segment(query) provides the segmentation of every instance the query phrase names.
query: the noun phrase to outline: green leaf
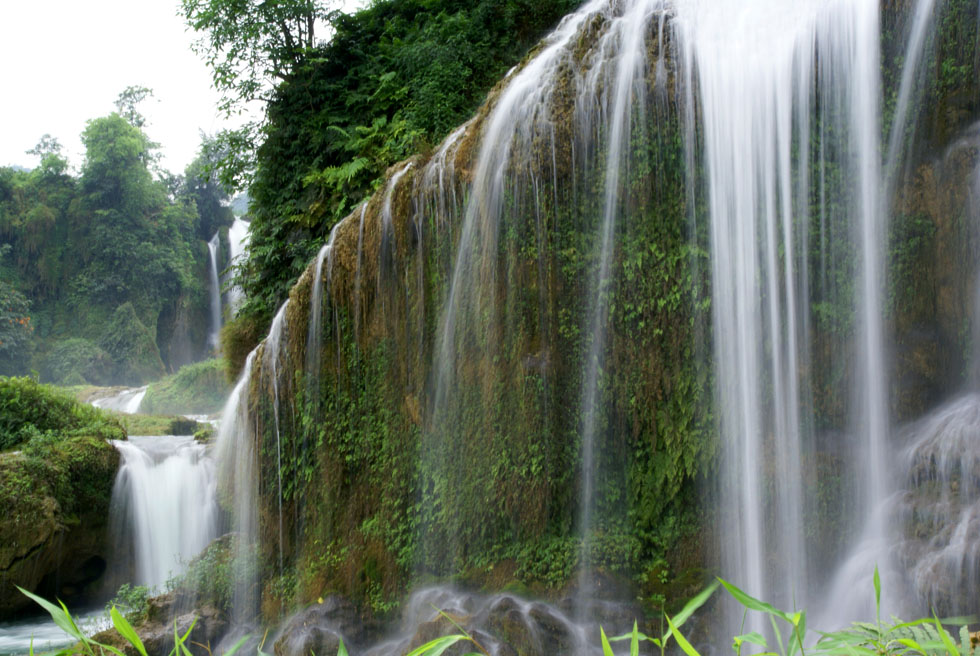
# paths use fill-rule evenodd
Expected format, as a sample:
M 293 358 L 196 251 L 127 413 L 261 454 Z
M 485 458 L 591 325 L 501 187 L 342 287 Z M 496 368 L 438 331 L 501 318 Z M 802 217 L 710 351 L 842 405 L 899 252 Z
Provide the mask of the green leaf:
M 734 585 L 720 578 L 718 580 L 737 601 L 748 609 L 767 613 L 769 615 L 778 617 L 791 624 L 794 624 L 793 617 L 787 613 L 777 609 L 769 604 L 757 599 L 746 593 Z
M 674 636 L 678 644 L 687 656 L 700 656 L 699 652 L 695 649 L 677 629 L 669 616 L 664 616 L 667 622 L 671 632 Z
M 142 656 L 148 656 L 141 639 L 130 624 L 114 605 L 110 610 L 110 617 L 114 626 L 121 636 L 137 649 Z
M 630 649 L 630 656 L 638 656 L 639 652 L 639 640 L 638 625 L 635 619 L 633 629 L 631 634 Z
M 55 624 L 70 636 L 85 643 L 86 637 L 78 628 L 72 620 L 69 614 L 64 610 L 42 598 L 29 592 L 18 586 L 14 586 L 23 594 L 33 600 L 48 612 Z
M 339 645 L 338 649 L 337 656 L 348 656 L 348 652 L 342 639 L 339 640 Z
M 604 656 L 615 656 L 608 639 L 605 634 L 601 626 L 600 631 L 601 644 Z
M 950 656 L 960 656 L 960 653 L 958 649 L 953 643 L 945 629 L 943 627 L 938 618 L 934 615 L 933 617 L 936 628 Z
M 469 640 L 467 636 L 457 634 L 438 638 L 427 643 L 411 651 L 405 656 L 439 656 L 451 646 L 462 640 Z
M 879 570 L 876 564 L 875 567 L 873 577 L 873 583 L 875 592 L 876 610 L 880 608 L 881 584 Z
M 224 652 L 223 656 L 232 656 L 247 642 L 251 635 L 247 634 L 240 638 L 228 651 Z M 343 646 L 342 642 L 340 646 Z

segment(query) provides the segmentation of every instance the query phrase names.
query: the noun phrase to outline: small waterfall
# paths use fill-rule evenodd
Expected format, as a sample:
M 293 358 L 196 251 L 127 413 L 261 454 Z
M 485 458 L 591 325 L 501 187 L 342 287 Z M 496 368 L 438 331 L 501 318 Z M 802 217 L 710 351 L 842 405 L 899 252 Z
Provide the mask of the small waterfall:
M 906 473 L 906 485 L 897 502 L 898 520 L 904 536 L 898 544 L 898 558 L 922 607 L 935 610 L 941 617 L 975 612 L 980 599 L 975 584 L 980 568 L 980 472 L 980 394 L 968 394 L 942 407 L 904 431 L 908 446 L 902 451 L 900 464 Z
M 240 623 L 248 622 L 256 615 L 259 601 L 257 573 L 258 509 L 258 465 L 253 424 L 249 416 L 249 388 L 258 350 L 259 346 L 248 355 L 239 379 L 222 411 L 216 441 L 216 460 L 218 464 L 218 482 L 222 503 L 231 509 L 232 530 L 236 531 L 238 538 L 234 543 L 233 570 L 232 619 Z
M 627 153 L 630 142 L 634 104 L 645 108 L 646 102 L 642 74 L 645 69 L 645 39 L 647 27 L 655 9 L 663 9 L 661 1 L 634 2 L 613 23 L 598 47 L 602 62 L 613 62 L 610 66 L 595 65 L 576 102 L 576 111 L 582 119 L 579 129 L 584 135 L 592 132 L 590 122 L 596 120 L 607 124 L 608 138 L 600 239 L 598 245 L 598 262 L 590 286 L 589 334 L 591 342 L 586 360 L 581 409 L 582 423 L 581 507 L 579 531 L 582 537 L 579 596 L 581 605 L 592 596 L 590 555 L 591 533 L 593 529 L 597 419 L 600 379 L 609 320 L 610 284 L 615 229 L 624 196 L 621 184 L 629 165 Z M 600 88 L 611 90 L 604 98 L 599 98 Z M 594 118 L 592 113 L 596 107 L 601 107 Z
M 130 414 L 135 414 L 139 412 L 140 406 L 149 386 L 144 386 L 137 388 L 128 388 L 109 396 L 94 400 L 90 403 L 96 407 L 108 410 Z
M 218 251 L 220 243 L 220 235 L 217 231 L 208 243 L 209 259 L 209 281 L 210 303 L 210 326 L 208 338 L 208 345 L 213 349 L 217 349 L 222 323 L 222 309 L 220 284 L 218 272 Z
M 134 583 L 159 589 L 170 578 L 182 572 L 188 562 L 202 551 L 217 535 L 218 512 L 214 463 L 205 446 L 197 443 L 192 437 L 133 437 L 126 441 L 113 441 L 121 456 L 121 463 L 113 489 L 110 514 L 117 556 L 130 556 Z
M 278 511 L 278 557 L 280 574 L 283 567 L 283 517 L 282 506 L 283 496 L 282 473 L 282 453 L 280 417 L 281 406 L 279 373 L 285 324 L 286 311 L 289 304 L 288 300 L 282 304 L 273 321 L 270 332 L 263 343 L 263 357 L 261 371 L 264 380 L 268 382 L 272 392 L 274 426 L 276 445 L 277 489 Z
M 250 224 L 237 216 L 228 231 L 229 249 L 229 268 L 241 264 L 249 241 L 248 229 Z M 228 289 L 227 295 L 231 316 L 234 316 L 244 299 L 242 290 L 235 285 Z
M 497 270 L 500 229 L 508 194 L 519 188 L 509 176 L 526 164 L 538 143 L 553 144 L 554 132 L 548 110 L 557 76 L 570 57 L 570 45 L 588 19 L 609 4 L 604 0 L 590 0 L 578 11 L 566 17 L 546 40 L 540 52 L 521 69 L 508 75 L 508 81 L 489 116 L 483 122 L 479 151 L 465 208 L 446 298 L 437 330 L 432 367 L 433 389 L 430 422 L 423 444 L 422 457 L 432 469 L 448 472 L 458 467 L 452 460 L 450 445 L 462 445 L 466 440 L 455 419 L 463 401 L 459 391 L 463 369 L 473 364 L 471 355 L 462 350 L 474 342 L 479 344 L 483 359 L 491 359 L 498 353 L 500 329 L 495 286 L 502 273 Z M 439 552 L 440 566 L 451 569 L 465 549 L 456 530 L 445 536 L 423 535 L 418 553 L 423 560 Z M 460 483 L 450 474 L 449 479 L 433 481 L 438 495 L 450 506 Z
M 326 283 L 326 289 L 329 294 L 333 260 L 333 246 L 338 230 L 344 221 L 340 221 L 335 224 L 331 230 L 326 244 L 322 246 L 315 260 L 313 279 L 310 300 L 310 309 L 306 347 L 306 365 L 307 389 L 311 402 L 318 403 L 319 395 L 319 380 L 321 360 L 322 315 L 323 311 L 324 287 L 323 266 L 327 263 Z M 361 230 L 363 227 L 363 208 L 361 214 Z M 314 407 L 313 416 L 319 416 Z

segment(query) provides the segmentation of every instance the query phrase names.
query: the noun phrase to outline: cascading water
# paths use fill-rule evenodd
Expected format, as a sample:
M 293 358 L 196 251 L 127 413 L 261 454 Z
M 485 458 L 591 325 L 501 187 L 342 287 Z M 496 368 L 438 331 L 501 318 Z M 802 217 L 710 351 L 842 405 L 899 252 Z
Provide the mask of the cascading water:
M 940 408 L 904 431 L 908 445 L 901 454 L 899 464 L 907 474 L 905 489 L 887 508 L 895 513 L 905 535 L 897 544 L 897 556 L 922 607 L 933 609 L 942 617 L 974 613 L 980 598 L 973 583 L 980 572 L 980 542 L 975 538 L 980 532 L 980 437 L 980 396 L 974 393 L 962 397 Z
M 827 120 L 838 134 L 849 134 L 849 144 L 839 161 L 852 188 L 838 191 L 852 206 L 860 285 L 855 296 L 860 329 L 854 344 L 858 406 L 866 410 L 856 429 L 862 444 L 858 469 L 866 483 L 857 517 L 866 521 L 886 490 L 882 468 L 887 421 L 880 300 L 882 232 L 878 196 L 878 4 L 874 1 L 787 4 L 780 2 L 698 2 L 678 1 L 675 27 L 683 44 L 683 64 L 697 89 L 701 124 L 689 128 L 688 135 L 700 134 L 704 147 L 705 189 L 709 210 L 716 376 L 722 438 L 721 481 L 723 568 L 751 593 L 786 607 L 805 605 L 809 598 L 802 484 L 812 409 L 799 373 L 811 347 L 800 325 L 811 310 L 806 275 L 808 215 L 799 211 L 808 206 L 806 181 L 811 175 L 806 157 L 794 158 L 794 148 L 808 152 L 814 83 Z M 869 525 L 875 535 L 885 529 Z
M 209 284 L 210 306 L 210 324 L 208 338 L 208 345 L 213 349 L 217 348 L 220 331 L 222 326 L 222 308 L 220 284 L 218 270 L 218 251 L 220 243 L 220 235 L 217 231 L 208 243 L 209 259 Z
M 258 533 L 258 465 L 252 420 L 249 415 L 249 389 L 258 349 L 256 347 L 247 357 L 241 374 L 222 411 L 215 443 L 220 498 L 231 509 L 232 523 L 231 529 L 237 534 L 233 550 L 233 567 L 232 618 L 239 623 L 246 623 L 253 618 L 258 608 L 256 544 Z
M 170 578 L 181 573 L 188 562 L 197 555 L 217 536 L 218 512 L 214 464 L 205 445 L 199 444 L 191 437 L 132 437 L 127 441 L 112 442 L 121 455 L 121 463 L 113 489 L 110 515 L 114 540 L 117 567 L 123 564 L 119 561 L 128 557 L 133 584 L 159 588 Z
M 248 230 L 250 224 L 237 216 L 228 231 L 229 251 L 228 267 L 232 267 L 240 264 L 249 242 Z M 230 312 L 232 316 L 237 312 L 243 300 L 243 291 L 235 285 L 228 289 L 227 295 Z
M 113 395 L 93 400 L 92 405 L 99 408 L 130 414 L 138 413 L 140 406 L 149 386 L 144 386 L 137 388 L 127 388 Z
M 621 305 L 617 235 L 649 217 L 661 180 L 636 182 L 633 171 L 657 168 L 640 157 L 665 118 L 683 123 L 682 145 L 658 151 L 685 161 L 684 185 L 695 249 L 705 245 L 712 288 L 710 354 L 720 440 L 719 528 L 723 575 L 765 600 L 787 608 L 817 605 L 826 591 L 825 627 L 869 614 L 871 596 L 854 595 L 855 581 L 869 580 L 875 563 L 888 572 L 890 524 L 879 509 L 887 497 L 888 373 L 884 357 L 883 251 L 889 189 L 901 149 L 890 145 L 884 168 L 880 158 L 879 3 L 869 0 L 787 3 L 776 0 L 624 0 L 593 0 L 564 20 L 531 60 L 509 74 L 487 113 L 448 137 L 425 166 L 406 164 L 393 172 L 383 193 L 348 217 L 357 224 L 356 260 L 349 258 L 355 340 L 365 315 L 391 320 L 411 291 L 396 299 L 401 270 L 384 270 L 411 249 L 393 241 L 408 179 L 412 180 L 413 223 L 421 252 L 423 226 L 447 226 L 450 237 L 426 235 L 426 245 L 443 240 L 456 246 L 437 253 L 448 265 L 436 271 L 418 254 L 418 299 L 432 287 L 446 293 L 432 346 L 430 407 L 414 424 L 424 426 L 419 486 L 436 502 L 417 522 L 416 566 L 443 575 L 466 562 L 468 515 L 455 505 L 462 490 L 483 503 L 521 506 L 524 499 L 497 499 L 491 486 L 461 480 L 481 444 L 512 446 L 486 398 L 512 383 L 562 389 L 580 402 L 571 432 L 558 418 L 539 430 L 580 441 L 580 464 L 544 457 L 528 465 L 572 469 L 582 476 L 572 493 L 577 518 L 547 516 L 561 531 L 576 523 L 581 538 L 579 595 L 590 596 L 590 552 L 603 548 L 599 492 L 622 493 L 602 470 L 608 440 L 630 429 L 611 421 L 608 358 L 631 334 L 616 334 L 614 306 Z M 289 375 L 285 342 L 303 337 L 286 333 L 285 304 L 277 314 L 260 358 L 252 353 L 225 414 L 218 448 L 232 468 L 241 545 L 257 540 L 255 427 L 262 423 L 280 477 L 263 480 L 269 526 L 278 521 L 280 570 L 292 547 L 283 543 L 283 469 L 289 420 L 279 415 Z M 840 570 L 848 592 L 837 591 L 814 562 L 823 546 L 807 538 L 818 440 L 826 440 L 815 405 L 829 386 L 830 359 L 849 370 L 833 395 L 844 398 L 836 429 L 848 435 L 822 451 L 840 450 L 842 487 L 856 492 L 855 507 L 843 507 L 845 532 L 862 533 L 869 557 Z M 324 289 L 330 290 L 336 227 L 314 263 L 305 367 L 310 394 L 320 390 Z M 919 66 L 933 0 L 921 0 L 905 66 Z M 891 134 L 904 133 L 913 102 L 915 73 L 904 70 Z M 366 248 L 378 248 L 377 296 L 361 295 Z M 248 413 L 247 390 L 257 364 L 259 386 L 271 396 L 271 405 Z M 458 152 L 469 153 L 477 130 L 482 138 L 462 177 L 453 170 Z M 560 242 L 559 217 L 589 240 Z M 426 330 L 422 314 L 417 328 L 400 322 L 385 336 Z M 512 530 L 503 522 L 470 531 L 480 536 Z M 573 287 L 577 301 L 547 297 L 561 286 Z M 824 325 L 826 306 L 846 316 L 829 329 Z M 255 609 L 255 579 L 248 579 L 249 604 Z M 409 409 L 419 390 L 397 397 Z M 533 295 L 514 290 L 523 282 L 536 287 Z M 507 250 L 520 234 L 520 258 Z M 652 244 L 642 257 L 664 257 Z M 533 336 L 507 343 L 522 330 Z
M 642 77 L 646 67 L 645 42 L 647 26 L 656 9 L 663 10 L 663 1 L 652 0 L 645 2 L 634 2 L 616 19 L 599 44 L 600 64 L 593 67 L 576 100 L 580 134 L 589 134 L 599 127 L 593 124 L 601 120 L 608 131 L 601 230 L 598 245 L 598 263 L 590 287 L 591 306 L 589 323 L 591 342 L 586 360 L 581 409 L 582 423 L 582 467 L 580 533 L 582 537 L 579 595 L 582 614 L 586 612 L 584 604 L 592 595 L 589 557 L 594 506 L 596 434 L 600 379 L 609 320 L 610 282 L 615 229 L 625 195 L 621 185 L 629 166 L 628 152 L 635 105 L 642 109 L 639 121 L 642 126 L 642 110 L 646 105 L 645 88 Z

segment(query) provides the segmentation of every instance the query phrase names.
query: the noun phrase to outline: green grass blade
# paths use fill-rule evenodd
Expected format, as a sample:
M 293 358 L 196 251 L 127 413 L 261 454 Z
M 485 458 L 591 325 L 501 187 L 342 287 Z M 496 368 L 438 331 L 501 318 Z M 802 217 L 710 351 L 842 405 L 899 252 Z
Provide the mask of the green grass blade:
M 450 647 L 461 640 L 470 640 L 467 636 L 458 634 L 438 638 L 427 643 L 409 652 L 406 656 L 439 656 Z
M 778 617 L 791 624 L 793 623 L 792 616 L 785 612 L 777 609 L 771 605 L 753 597 L 736 586 L 720 578 L 718 580 L 733 597 L 741 604 L 748 609 L 766 613 L 770 615 Z
M 687 656 L 700 656 L 699 652 L 695 649 L 677 629 L 674 625 L 670 617 L 665 617 L 671 632 L 678 644 Z
M 879 637 L 881 633 L 880 626 L 880 608 L 881 584 L 879 570 L 877 564 L 876 564 L 874 569 L 873 582 L 875 594 L 876 610 L 876 623 L 879 627 Z
M 227 651 L 222 656 L 232 656 L 247 642 L 250 637 L 251 636 L 247 634 L 241 638 Z M 341 641 L 341 647 L 343 644 Z
M 114 605 L 110 610 L 110 617 L 114 626 L 121 636 L 137 649 L 141 656 L 147 656 L 146 650 L 139 636 L 130 624 Z
M 615 656 L 608 639 L 605 634 L 601 626 L 600 631 L 601 644 L 603 652 L 603 656 Z
M 83 642 L 87 639 L 79 630 L 67 612 L 52 603 L 17 586 L 14 586 L 23 594 L 34 601 L 47 611 L 56 625 L 71 637 Z
M 630 656 L 639 656 L 639 638 L 638 625 L 635 619 L 633 629 L 631 634 L 630 649 Z
M 338 649 L 337 656 L 348 656 L 348 652 L 342 639 L 340 639 Z
M 948 634 L 937 617 L 934 614 L 934 623 L 942 641 L 950 656 L 960 656 L 959 650 L 953 643 Z
M 770 613 L 768 616 L 771 625 L 777 642 L 779 654 L 787 654 L 782 637 L 777 624 L 776 623 L 776 616 Z

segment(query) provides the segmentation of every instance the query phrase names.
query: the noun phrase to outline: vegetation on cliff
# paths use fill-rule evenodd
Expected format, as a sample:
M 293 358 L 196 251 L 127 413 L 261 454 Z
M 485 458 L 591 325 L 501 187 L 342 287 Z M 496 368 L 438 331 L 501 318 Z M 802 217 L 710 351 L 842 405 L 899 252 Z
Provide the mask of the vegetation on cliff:
M 253 46 L 257 61 L 278 60 L 281 81 L 263 97 L 269 100 L 261 134 L 225 133 L 224 175 L 229 182 L 250 182 L 252 220 L 249 259 L 238 275 L 248 297 L 242 314 L 264 326 L 335 224 L 382 183 L 387 168 L 414 153 L 427 150 L 473 114 L 491 88 L 560 18 L 579 4 L 580 0 L 481 0 L 475 3 L 456 0 L 397 1 L 384 0 L 352 15 L 332 14 L 333 35 L 328 43 L 305 49 L 298 38 L 286 58 L 283 39 L 271 39 L 269 44 L 254 43 L 247 27 L 238 27 L 243 48 Z M 230 26 L 202 25 L 193 19 L 204 14 L 204 5 L 218 15 L 223 7 L 232 12 L 234 5 L 220 0 L 202 2 L 187 0 L 184 4 L 189 23 L 212 41 Z M 321 3 L 281 3 L 287 12 L 294 5 L 316 15 Z M 225 68 L 215 66 L 216 79 Z

